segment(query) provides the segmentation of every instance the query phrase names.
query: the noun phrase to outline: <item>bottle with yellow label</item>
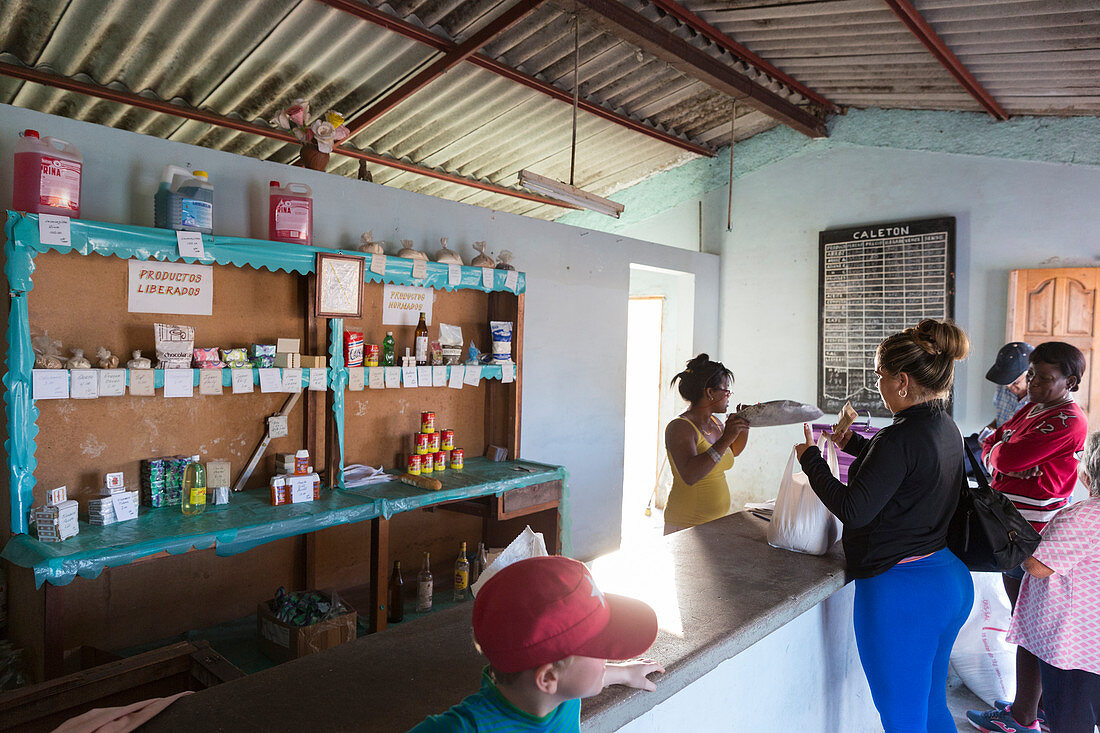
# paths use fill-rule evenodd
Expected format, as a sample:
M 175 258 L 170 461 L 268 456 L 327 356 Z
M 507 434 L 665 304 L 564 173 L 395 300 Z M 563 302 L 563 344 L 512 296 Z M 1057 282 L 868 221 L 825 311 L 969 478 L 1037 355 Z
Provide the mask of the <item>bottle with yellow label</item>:
M 469 580 L 470 565 L 466 555 L 466 542 L 462 541 L 460 551 L 454 567 L 454 601 L 462 601 L 466 600 L 468 590 Z
M 207 505 L 206 494 L 207 488 L 206 471 L 205 467 L 200 461 L 200 456 L 191 456 L 191 462 L 186 466 L 182 482 L 181 509 L 184 515 L 196 515 L 205 511 Z

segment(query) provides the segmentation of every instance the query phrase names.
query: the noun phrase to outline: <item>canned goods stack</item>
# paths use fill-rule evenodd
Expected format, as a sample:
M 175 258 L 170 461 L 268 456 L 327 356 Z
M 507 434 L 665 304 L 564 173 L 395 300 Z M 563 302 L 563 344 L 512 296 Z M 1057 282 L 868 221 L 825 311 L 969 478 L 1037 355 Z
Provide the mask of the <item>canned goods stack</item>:
M 449 429 L 436 430 L 436 417 L 434 412 L 425 411 L 421 413 L 421 431 L 414 435 L 413 452 L 408 455 L 407 464 L 407 472 L 414 475 L 437 472 L 452 469 L 463 469 L 463 450 L 454 448 L 454 431 Z

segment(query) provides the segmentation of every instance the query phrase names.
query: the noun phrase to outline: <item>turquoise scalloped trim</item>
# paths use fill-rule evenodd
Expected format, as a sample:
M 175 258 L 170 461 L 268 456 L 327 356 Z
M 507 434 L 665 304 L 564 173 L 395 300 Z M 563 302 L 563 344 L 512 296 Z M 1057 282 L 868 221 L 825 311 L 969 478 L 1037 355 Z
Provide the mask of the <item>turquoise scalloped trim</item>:
M 348 370 L 344 368 L 343 335 L 343 319 L 329 319 L 329 363 L 332 368 L 330 372 L 329 386 L 333 393 L 333 417 L 336 431 L 338 456 L 337 471 L 334 485 L 340 489 L 346 488 L 344 470 L 344 430 L 345 426 L 344 389 L 348 382 Z

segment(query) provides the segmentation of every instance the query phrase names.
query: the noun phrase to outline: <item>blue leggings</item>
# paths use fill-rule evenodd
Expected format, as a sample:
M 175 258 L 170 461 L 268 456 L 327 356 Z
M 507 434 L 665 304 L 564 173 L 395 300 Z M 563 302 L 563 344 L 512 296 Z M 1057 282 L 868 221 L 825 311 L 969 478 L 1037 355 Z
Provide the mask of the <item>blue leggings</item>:
M 950 652 L 958 632 L 968 616 L 973 602 L 973 583 L 967 568 L 946 548 L 928 557 L 898 565 L 874 578 L 855 580 L 854 623 L 858 651 L 885 733 L 956 733 L 957 729 L 946 702 L 946 686 Z

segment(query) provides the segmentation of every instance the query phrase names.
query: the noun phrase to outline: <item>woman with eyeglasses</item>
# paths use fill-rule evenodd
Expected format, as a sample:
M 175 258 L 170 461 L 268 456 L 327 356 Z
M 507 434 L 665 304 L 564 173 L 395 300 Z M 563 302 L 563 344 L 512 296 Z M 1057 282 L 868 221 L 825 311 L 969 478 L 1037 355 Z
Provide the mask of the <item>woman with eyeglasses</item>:
M 730 491 L 724 475 L 747 444 L 749 425 L 746 420 L 734 416 L 722 421 L 715 415 L 728 413 L 733 375 L 722 363 L 709 360 L 708 354 L 700 354 L 687 363 L 687 368 L 672 379 L 672 384 L 678 384 L 680 394 L 690 406 L 666 427 L 665 444 L 673 476 L 673 482 L 664 512 L 664 530 L 666 534 L 717 519 L 730 513 Z
M 965 357 L 970 347 L 966 334 L 954 324 L 927 319 L 884 340 L 877 348 L 875 370 L 880 395 L 894 420 L 868 440 L 847 430 L 830 433 L 830 440 L 854 457 L 846 485 L 835 478 L 813 442 L 809 425 L 805 426 L 805 442 L 795 448 L 813 491 L 844 525 L 843 542 L 848 576 L 855 579 L 853 622 L 859 657 L 886 733 L 955 733 L 956 728 L 945 698 L 950 649 L 973 604 L 973 584 L 966 566 L 947 549 L 947 530 L 957 506 L 964 474 L 962 436 L 944 406 L 953 385 L 955 361 Z
M 984 440 L 983 459 L 992 473 L 991 487 L 1005 494 L 1035 529 L 1040 531 L 1069 501 L 1077 481 L 1078 454 L 1083 448 L 1088 428 L 1087 417 L 1071 396 L 1080 386 L 1087 365 L 1082 352 L 1071 344 L 1060 342 L 1046 342 L 1036 347 L 1029 356 L 1027 405 Z M 998 704 L 992 711 L 968 711 L 967 717 L 978 730 L 1008 733 L 1040 729 L 1046 717 L 1040 706 L 1042 687 L 1038 659 L 1024 647 L 1017 646 L 1015 701 Z M 1021 566 L 1002 575 L 1011 604 L 1015 607 L 1025 569 Z

